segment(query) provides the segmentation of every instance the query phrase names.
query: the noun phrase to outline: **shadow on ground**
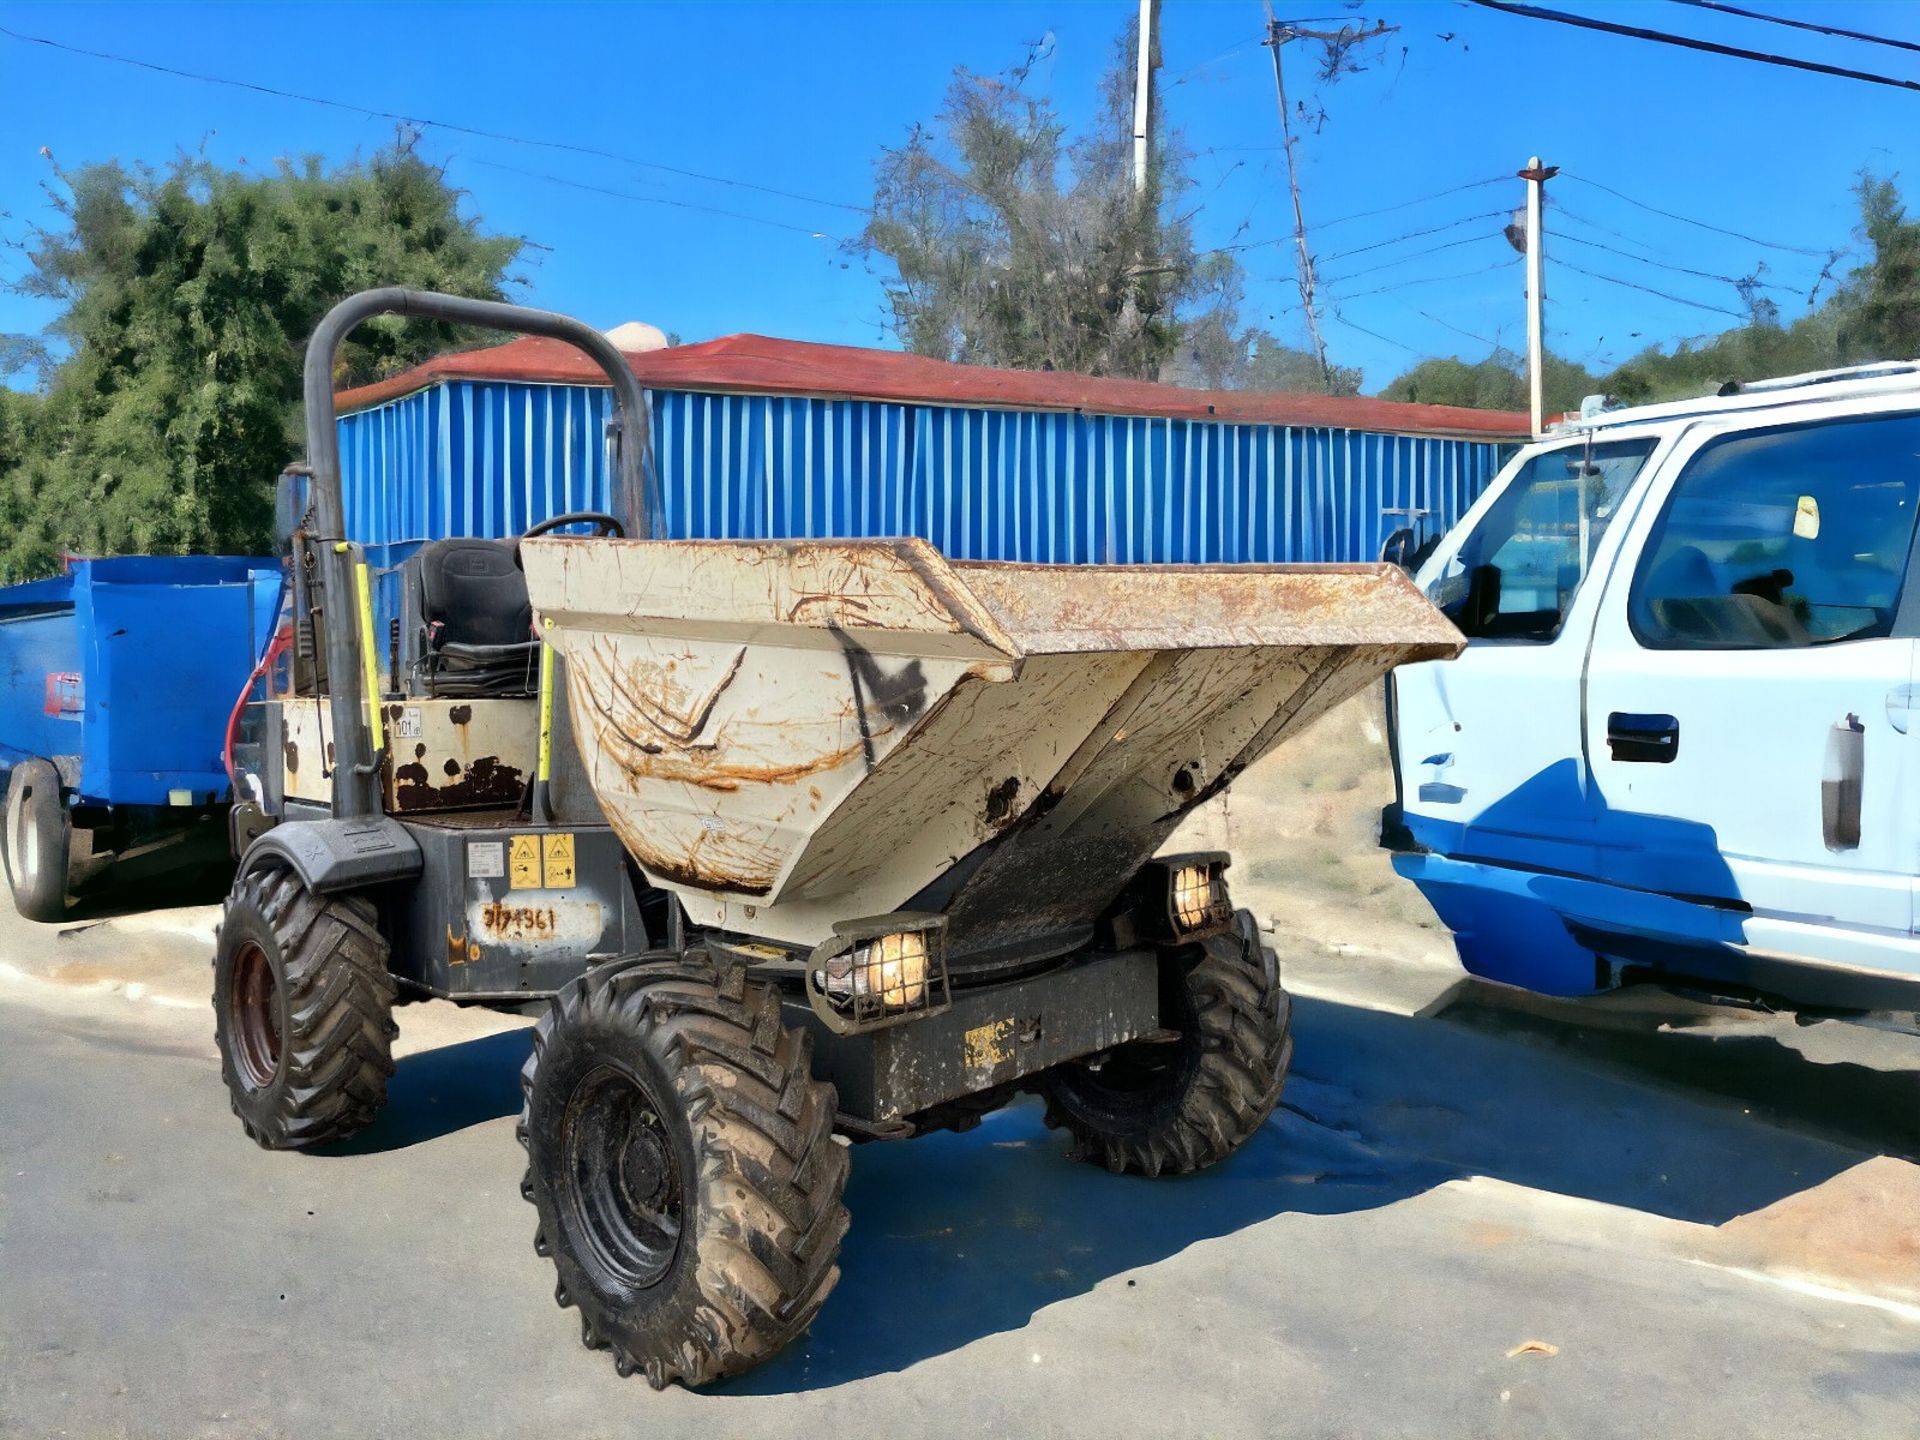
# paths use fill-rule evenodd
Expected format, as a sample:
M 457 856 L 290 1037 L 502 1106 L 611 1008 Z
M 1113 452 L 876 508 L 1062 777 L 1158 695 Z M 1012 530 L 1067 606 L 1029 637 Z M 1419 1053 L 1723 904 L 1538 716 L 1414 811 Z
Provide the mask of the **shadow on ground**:
M 531 1050 L 531 1027 L 503 1031 L 400 1057 L 388 1085 L 388 1101 L 371 1126 L 346 1140 L 307 1152 L 321 1157 L 340 1157 L 392 1151 L 427 1142 L 493 1119 L 518 1114 L 521 1106 L 520 1072 Z M 398 1012 L 404 1025 L 406 1010 Z
M 838 1289 L 807 1335 L 764 1367 L 719 1388 L 727 1393 L 773 1394 L 816 1389 L 893 1371 L 1026 1323 L 1038 1308 L 1088 1291 L 1102 1280 L 1281 1214 L 1337 1215 L 1386 1205 L 1473 1174 L 1687 1221 L 1714 1225 L 1819 1184 L 1861 1159 L 1859 1152 L 1815 1135 L 1757 1122 L 1735 1106 L 1660 1081 L 1735 1097 L 1753 1093 L 1792 1097 L 1801 1120 L 1887 1106 L 1911 1073 L 1817 1064 L 1773 1041 L 1714 1042 L 1682 1032 L 1594 1033 L 1459 995 L 1445 1007 L 1448 1024 L 1305 997 L 1296 1000 L 1297 1054 L 1281 1110 L 1232 1161 L 1195 1177 L 1143 1181 L 1068 1162 L 1031 1100 L 991 1117 L 973 1133 L 858 1147 L 846 1201 L 853 1219 Z M 400 1149 L 519 1112 L 518 1073 L 529 1051 L 530 1031 L 517 1029 L 403 1057 L 379 1121 L 353 1140 L 315 1153 L 342 1156 Z M 1605 1065 L 1556 1064 L 1539 1053 L 1544 1036 Z
M 1815 1062 L 1774 1035 L 1677 1023 L 1655 1011 L 1607 1015 L 1603 1023 L 1589 1023 L 1580 1003 L 1519 993 L 1466 978 L 1423 1013 L 1482 1033 L 1511 1039 L 1623 1075 L 1655 1080 L 1736 1101 L 1756 1117 L 1831 1140 L 1920 1162 L 1920 1068 L 1883 1069 L 1850 1060 Z M 1907 1047 L 1920 1057 L 1920 1042 Z
M 1303 997 L 1297 1001 L 1298 1052 L 1281 1111 L 1232 1161 L 1195 1177 L 1155 1180 L 1120 1177 L 1066 1161 L 1031 1102 L 989 1118 L 978 1131 L 859 1149 L 846 1202 L 853 1217 L 839 1288 L 806 1337 L 764 1367 L 721 1388 L 734 1393 L 780 1393 L 825 1387 L 905 1366 L 1025 1323 L 1040 1307 L 1085 1292 L 1103 1279 L 1283 1213 L 1334 1215 L 1390 1204 L 1454 1178 L 1481 1175 L 1687 1221 L 1716 1224 L 1820 1183 L 1859 1160 L 1859 1154 L 1823 1140 L 1754 1123 L 1736 1109 L 1599 1070 L 1545 1063 L 1536 1051 L 1481 1031 Z M 1784 1049 L 1764 1059 L 1771 1084 L 1813 1088 L 1828 1081 L 1827 1071 Z M 1725 1052 L 1717 1063 L 1738 1071 L 1753 1062 L 1745 1052 Z
M 144 877 L 123 877 L 109 872 L 109 878 L 81 894 L 69 907 L 63 922 L 87 924 L 126 916 L 220 903 L 228 893 L 233 877 L 232 864 L 207 864 Z

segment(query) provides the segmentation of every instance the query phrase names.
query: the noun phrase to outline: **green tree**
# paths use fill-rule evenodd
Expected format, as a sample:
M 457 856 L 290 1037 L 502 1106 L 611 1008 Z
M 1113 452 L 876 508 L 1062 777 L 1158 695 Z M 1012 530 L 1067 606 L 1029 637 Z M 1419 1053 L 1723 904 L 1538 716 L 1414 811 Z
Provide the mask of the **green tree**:
M 1835 327 L 1836 348 L 1848 363 L 1920 357 L 1920 222 L 1909 221 L 1894 181 L 1863 172 L 1855 188 L 1861 211 L 1860 233 L 1872 250 L 1871 262 L 1855 272 L 1836 298 L 1836 307 L 1843 312 Z
M 0 412 L 0 576 L 11 581 L 51 569 L 61 548 L 96 554 L 258 551 L 269 541 L 274 477 L 296 453 L 303 342 L 327 307 L 359 289 L 394 283 L 498 299 L 521 241 L 482 233 L 437 169 L 402 148 L 330 170 L 314 159 L 264 175 L 224 170 L 186 155 L 161 172 L 104 163 L 61 174 L 53 194 L 63 223 L 32 234 L 21 292 L 61 303 L 50 346 L 38 347 L 43 393 Z M 462 339 L 445 325 L 388 319 L 362 325 L 342 351 L 335 383 L 360 384 L 405 367 Z
M 1248 354 L 1245 370 L 1236 383 L 1245 389 L 1350 396 L 1359 394 L 1363 376 L 1360 368 L 1329 364 L 1330 376 L 1323 375 L 1318 361 L 1310 351 L 1285 345 L 1267 332 L 1255 329 L 1248 334 Z
M 1031 63 L 996 78 L 958 70 L 937 123 L 913 128 L 904 147 L 884 152 L 878 164 L 873 216 L 858 244 L 866 254 L 890 260 L 893 274 L 883 282 L 895 332 L 909 351 L 969 363 L 1156 379 L 1181 355 L 1198 376 L 1220 382 L 1246 348 L 1237 330 L 1238 268 L 1227 255 L 1198 255 L 1187 215 L 1174 215 L 1175 200 L 1189 188 L 1179 143 L 1158 117 L 1146 189 L 1136 194 L 1132 177 L 1132 113 L 1137 22 L 1122 36 L 1101 87 L 1098 115 L 1086 134 L 1071 139 L 1050 100 L 1025 89 Z
M 1823 302 L 1784 324 L 1777 303 L 1760 297 L 1752 279 L 1742 287 L 1750 318 L 1745 323 L 1717 334 L 1647 347 L 1599 378 L 1549 355 L 1546 382 L 1548 411 L 1573 408 L 1583 394 L 1602 393 L 1632 405 L 1712 395 L 1725 384 L 1883 360 L 1903 360 L 1920 356 L 1920 222 L 1909 218 L 1894 181 L 1864 172 L 1854 187 L 1861 211 L 1856 236 L 1869 255 Z M 1517 358 L 1498 352 L 1477 364 L 1457 359 L 1423 361 L 1382 390 L 1383 397 L 1488 408 L 1523 409 L 1526 404 L 1524 377 Z
M 1529 388 L 1521 359 L 1506 350 L 1498 350 L 1480 362 L 1470 362 L 1454 357 L 1425 359 L 1393 380 L 1378 393 L 1382 399 L 1481 409 L 1524 411 L 1530 406 Z M 1584 396 L 1601 391 L 1602 382 L 1579 364 L 1549 353 L 1543 358 L 1543 402 L 1548 415 L 1578 409 Z

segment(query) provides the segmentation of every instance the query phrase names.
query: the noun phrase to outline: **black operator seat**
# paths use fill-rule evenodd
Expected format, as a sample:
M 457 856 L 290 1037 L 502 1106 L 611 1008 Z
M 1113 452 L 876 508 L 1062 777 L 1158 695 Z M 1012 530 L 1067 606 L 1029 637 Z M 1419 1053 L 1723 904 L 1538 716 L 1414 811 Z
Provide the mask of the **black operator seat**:
M 515 541 L 456 537 L 432 541 L 421 548 L 411 562 L 416 574 L 418 613 L 421 619 L 420 654 L 428 695 L 443 697 L 517 696 L 536 694 L 539 645 L 532 632 L 532 612 L 524 575 L 516 562 Z

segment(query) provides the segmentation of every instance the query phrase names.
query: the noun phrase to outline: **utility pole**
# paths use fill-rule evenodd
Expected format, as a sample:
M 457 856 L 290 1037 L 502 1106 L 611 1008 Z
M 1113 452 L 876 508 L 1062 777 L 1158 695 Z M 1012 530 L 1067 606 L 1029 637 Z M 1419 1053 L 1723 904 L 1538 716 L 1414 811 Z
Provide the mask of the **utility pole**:
M 1158 62 L 1156 28 L 1159 0 L 1140 0 L 1133 138 L 1133 187 L 1136 195 L 1143 194 L 1147 189 L 1151 124 L 1151 72 Z
M 1278 108 L 1294 221 L 1297 273 L 1302 305 L 1313 351 L 1324 387 L 1331 385 L 1331 372 L 1317 314 L 1316 280 L 1312 258 L 1307 245 L 1297 159 L 1296 141 L 1284 84 L 1281 48 L 1292 35 L 1291 30 L 1276 19 L 1270 1 L 1267 6 L 1268 37 L 1264 44 L 1271 50 Z
M 1543 166 L 1539 156 L 1533 156 L 1518 176 L 1527 182 L 1525 246 L 1527 277 L 1528 364 L 1532 436 L 1539 438 L 1544 430 L 1543 364 L 1544 360 L 1544 239 L 1542 225 L 1545 182 L 1559 173 L 1557 166 Z
M 1271 0 L 1266 0 L 1268 36 L 1263 44 L 1271 49 L 1278 107 L 1294 221 L 1294 234 L 1299 290 L 1313 352 L 1325 387 L 1331 387 L 1332 374 L 1318 317 L 1317 283 L 1312 256 L 1308 247 L 1301 194 L 1296 138 L 1285 88 L 1281 49 L 1289 40 L 1310 39 L 1343 50 L 1355 44 L 1394 32 L 1397 28 L 1378 21 L 1370 30 L 1347 26 L 1336 32 L 1308 30 L 1275 18 Z

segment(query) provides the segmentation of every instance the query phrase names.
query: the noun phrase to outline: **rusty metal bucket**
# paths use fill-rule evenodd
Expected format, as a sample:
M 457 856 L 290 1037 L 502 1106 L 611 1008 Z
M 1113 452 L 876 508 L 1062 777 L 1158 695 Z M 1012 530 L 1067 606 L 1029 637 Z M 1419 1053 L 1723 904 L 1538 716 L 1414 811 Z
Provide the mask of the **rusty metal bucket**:
M 836 922 L 910 907 L 946 913 L 953 953 L 982 953 L 1091 924 L 1185 815 L 1298 729 L 1400 663 L 1453 656 L 1463 642 L 1395 566 L 1055 567 L 948 561 L 921 540 L 719 542 L 542 538 L 523 545 L 525 571 L 542 634 L 563 654 L 572 719 L 586 772 L 610 822 L 652 882 L 679 893 L 693 922 L 804 945 L 826 938 Z

